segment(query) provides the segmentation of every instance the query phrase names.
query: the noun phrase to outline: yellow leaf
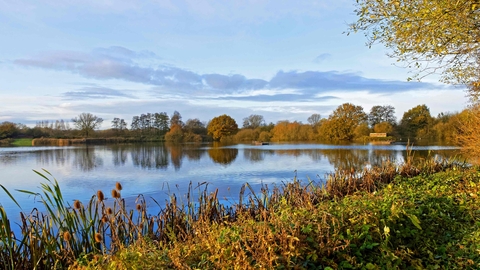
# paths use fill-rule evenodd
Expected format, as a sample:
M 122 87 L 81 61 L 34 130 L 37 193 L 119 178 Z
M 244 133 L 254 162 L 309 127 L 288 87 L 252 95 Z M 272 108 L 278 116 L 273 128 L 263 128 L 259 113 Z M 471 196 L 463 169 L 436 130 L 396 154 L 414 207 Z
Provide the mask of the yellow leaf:
M 420 225 L 420 221 L 415 215 L 411 214 L 412 215 L 407 215 L 410 219 L 415 227 L 416 227 L 420 230 L 422 230 L 422 229 Z
M 385 226 L 384 229 L 384 234 L 387 236 L 389 236 L 390 230 L 388 226 Z

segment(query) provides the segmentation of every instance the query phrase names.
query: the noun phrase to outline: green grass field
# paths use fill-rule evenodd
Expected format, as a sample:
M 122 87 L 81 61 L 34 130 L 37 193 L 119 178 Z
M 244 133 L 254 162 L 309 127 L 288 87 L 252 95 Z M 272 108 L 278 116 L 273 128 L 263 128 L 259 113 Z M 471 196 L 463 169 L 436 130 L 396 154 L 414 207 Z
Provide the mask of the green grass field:
M 12 144 L 12 145 L 17 146 L 32 146 L 32 139 L 30 138 L 24 138 L 20 139 L 15 139 Z

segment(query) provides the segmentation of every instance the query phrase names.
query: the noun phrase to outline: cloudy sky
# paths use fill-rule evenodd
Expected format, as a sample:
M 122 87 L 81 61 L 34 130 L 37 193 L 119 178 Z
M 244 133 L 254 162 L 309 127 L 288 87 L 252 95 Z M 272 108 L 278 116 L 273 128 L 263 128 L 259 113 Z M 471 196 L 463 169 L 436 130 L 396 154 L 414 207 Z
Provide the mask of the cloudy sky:
M 315 112 L 326 118 L 338 105 L 347 102 L 362 106 L 367 113 L 373 105 L 394 105 L 398 119 L 407 110 L 419 104 L 426 104 L 434 115 L 442 112 L 462 110 L 468 103 L 463 88 L 443 85 L 433 76 L 418 82 L 407 82 L 408 70 L 394 65 L 395 61 L 386 56 L 387 50 L 380 44 L 369 49 L 365 44 L 366 40 L 362 33 L 347 36 L 348 24 L 355 20 L 354 0 L 146 0 L 142 1 L 88 0 L 0 0 L 0 121 L 11 121 L 32 125 L 41 120 L 67 120 L 83 112 L 89 112 L 105 119 L 103 128 L 108 128 L 113 117 L 123 118 L 129 123 L 134 115 L 151 112 L 166 112 L 170 115 L 177 109 L 185 120 L 196 117 L 205 122 L 222 114 L 229 114 L 241 125 L 243 118 L 253 114 L 262 114 L 267 122 L 286 120 L 307 122 L 307 118 Z

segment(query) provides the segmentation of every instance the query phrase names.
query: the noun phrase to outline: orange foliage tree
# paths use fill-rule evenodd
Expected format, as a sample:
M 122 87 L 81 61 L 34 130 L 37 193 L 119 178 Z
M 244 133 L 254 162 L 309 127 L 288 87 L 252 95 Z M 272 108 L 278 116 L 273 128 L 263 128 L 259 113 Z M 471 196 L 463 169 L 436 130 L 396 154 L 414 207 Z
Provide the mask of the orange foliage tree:
M 217 141 L 222 139 L 224 137 L 235 135 L 238 131 L 238 126 L 235 120 L 229 116 L 225 114 L 220 116 L 219 116 L 212 119 L 208 125 L 207 129 L 209 136 L 210 134 L 213 138 L 213 139 Z

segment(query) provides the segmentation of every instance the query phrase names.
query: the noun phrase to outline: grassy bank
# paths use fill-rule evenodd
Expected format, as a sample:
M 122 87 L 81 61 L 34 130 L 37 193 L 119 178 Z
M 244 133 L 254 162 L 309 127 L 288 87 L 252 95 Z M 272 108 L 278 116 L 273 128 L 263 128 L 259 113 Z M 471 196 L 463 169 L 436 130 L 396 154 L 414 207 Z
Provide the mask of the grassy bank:
M 24 138 L 16 139 L 8 138 L 10 139 L 6 139 L 0 140 L 0 145 L 3 146 L 32 146 L 32 139 L 30 138 Z
M 12 143 L 12 145 L 17 146 L 32 146 L 32 139 L 30 138 L 24 138 L 20 139 L 15 139 Z
M 175 195 L 162 208 L 161 213 L 148 213 L 141 195 L 135 209 L 126 209 L 121 196 L 122 185 L 117 184 L 111 192 L 114 204 L 105 205 L 105 195 L 100 190 L 86 206 L 76 200 L 71 206 L 63 200 L 58 183 L 46 174 L 40 195 L 47 209 L 46 215 L 34 212 L 22 216 L 22 235 L 12 238 L 8 219 L 3 210 L 0 239 L 3 248 L 0 259 L 1 269 L 32 269 L 35 265 L 40 269 L 64 268 L 79 269 L 245 269 L 249 268 L 346 269 L 424 269 L 479 269 L 480 262 L 480 170 L 463 166 L 453 162 L 429 160 L 420 164 L 409 162 L 401 166 L 386 164 L 382 167 L 357 172 L 352 170 L 337 171 L 329 176 L 325 185 L 295 180 L 278 187 L 266 188 L 255 194 L 245 185 L 237 205 L 226 206 L 219 202 L 216 191 L 210 192 L 205 188 L 197 201 L 177 202 Z M 191 188 L 188 198 L 193 198 L 193 192 L 199 190 Z

